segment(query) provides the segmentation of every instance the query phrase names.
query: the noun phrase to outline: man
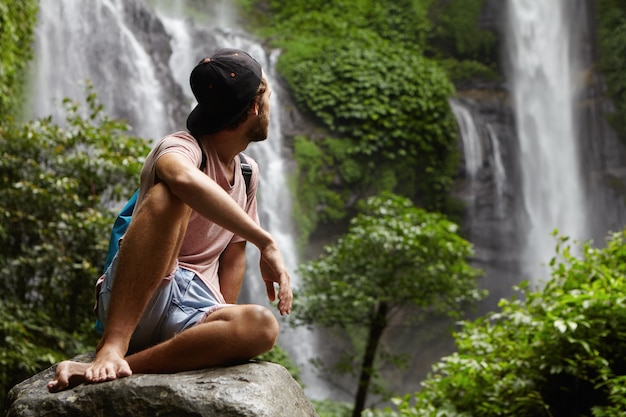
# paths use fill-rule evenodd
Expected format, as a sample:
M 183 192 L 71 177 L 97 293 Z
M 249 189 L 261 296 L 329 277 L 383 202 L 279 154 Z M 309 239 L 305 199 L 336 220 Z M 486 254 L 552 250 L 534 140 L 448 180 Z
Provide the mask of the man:
M 276 295 L 274 284 L 278 284 L 278 309 L 282 315 L 290 313 L 292 302 L 290 279 L 279 250 L 271 235 L 259 226 L 255 194 L 258 183 L 257 164 L 248 157 L 253 172 L 248 190 L 241 172 L 238 154 L 251 142 L 267 139 L 270 113 L 270 87 L 260 65 L 245 51 L 223 49 L 200 62 L 191 73 L 190 83 L 198 103 L 187 119 L 188 132 L 179 132 L 162 139 L 149 154 L 142 170 L 139 198 L 130 224 L 114 262 L 100 280 L 97 313 L 105 328 L 92 363 L 62 362 L 57 367 L 55 378 L 47 384 L 50 392 L 60 391 L 84 382 L 96 383 L 140 373 L 170 373 L 235 363 L 250 359 L 271 349 L 278 334 L 278 322 L 266 307 L 252 305 L 235 305 L 244 277 L 246 240 L 252 243 L 261 251 L 260 269 L 270 301 L 275 301 Z

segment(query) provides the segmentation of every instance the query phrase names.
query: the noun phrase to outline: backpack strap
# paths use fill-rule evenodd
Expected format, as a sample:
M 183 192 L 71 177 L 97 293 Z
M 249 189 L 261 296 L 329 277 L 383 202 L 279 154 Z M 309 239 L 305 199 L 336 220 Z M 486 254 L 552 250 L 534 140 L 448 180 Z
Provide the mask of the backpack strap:
M 252 167 L 247 161 L 243 153 L 239 153 L 240 163 L 241 168 L 245 183 L 246 187 L 246 191 L 248 191 L 252 174 Z

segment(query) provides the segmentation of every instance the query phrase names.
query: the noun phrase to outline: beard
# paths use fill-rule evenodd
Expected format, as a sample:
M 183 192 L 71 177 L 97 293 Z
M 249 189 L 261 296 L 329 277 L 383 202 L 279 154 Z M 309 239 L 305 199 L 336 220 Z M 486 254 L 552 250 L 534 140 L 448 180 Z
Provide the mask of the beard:
M 262 111 L 256 119 L 254 123 L 250 125 L 247 134 L 251 142 L 258 142 L 266 140 L 268 136 L 269 130 L 269 116 L 268 112 Z

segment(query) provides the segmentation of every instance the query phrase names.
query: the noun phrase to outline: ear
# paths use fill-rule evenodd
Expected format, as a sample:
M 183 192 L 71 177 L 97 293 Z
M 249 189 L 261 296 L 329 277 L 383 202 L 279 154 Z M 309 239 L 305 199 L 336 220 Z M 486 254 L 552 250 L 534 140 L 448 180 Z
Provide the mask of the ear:
M 250 109 L 250 113 L 254 114 L 254 116 L 258 116 L 259 114 L 259 105 L 256 100 L 255 100 L 253 104 L 251 105 Z

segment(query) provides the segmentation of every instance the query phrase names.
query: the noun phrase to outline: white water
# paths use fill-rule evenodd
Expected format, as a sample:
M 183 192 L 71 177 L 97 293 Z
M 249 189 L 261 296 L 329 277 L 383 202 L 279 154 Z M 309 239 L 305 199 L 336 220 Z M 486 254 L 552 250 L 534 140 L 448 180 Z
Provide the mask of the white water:
M 507 180 L 507 174 L 503 163 L 500 149 L 501 144 L 491 125 L 472 113 L 471 107 L 458 100 L 452 98 L 449 102 L 456 119 L 463 148 L 463 155 L 465 166 L 465 171 L 468 184 L 468 194 L 465 198 L 470 210 L 470 223 L 473 218 L 471 214 L 476 203 L 479 182 L 484 180 L 480 175 L 482 170 L 490 170 L 483 175 L 493 179 L 494 187 L 494 194 L 489 197 L 494 206 L 494 212 L 498 219 L 503 216 L 504 196 Z
M 588 236 L 585 203 L 578 148 L 577 125 L 573 107 L 579 90 L 577 75 L 578 71 L 577 45 L 571 44 L 569 11 L 578 0 L 508 0 L 507 33 L 507 50 L 509 61 L 513 103 L 520 148 L 523 199 L 528 222 L 527 242 L 524 257 L 526 278 L 536 283 L 547 278 L 546 264 L 554 254 L 555 242 L 551 234 L 554 229 L 558 229 L 559 233 L 581 241 Z
M 272 108 L 269 139 L 264 142 L 251 145 L 247 151 L 259 164 L 261 171 L 259 190 L 259 212 L 264 227 L 271 232 L 280 247 L 291 275 L 293 286 L 299 285 L 295 271 L 298 263 L 291 213 L 291 199 L 286 180 L 288 173 L 281 128 L 281 93 L 275 80 L 274 65 L 279 51 L 267 51 L 255 40 L 243 33 L 225 29 L 223 25 L 232 25 L 230 2 L 215 4 L 221 26 L 210 30 L 214 43 L 198 45 L 192 38 L 189 22 L 182 15 L 184 1 L 167 2 L 168 9 L 159 9 L 160 19 L 171 38 L 172 55 L 169 63 L 155 62 L 126 24 L 122 0 L 105 0 L 98 2 L 86 2 L 82 0 L 41 0 L 39 25 L 36 29 L 35 56 L 31 86 L 31 117 L 52 115 L 59 121 L 64 114 L 59 103 L 65 96 L 81 102 L 84 95 L 82 84 L 87 80 L 93 82 L 98 97 L 108 114 L 134 121 L 133 133 L 145 138 L 155 140 L 172 131 L 186 128 L 171 119 L 167 109 L 177 103 L 166 102 L 166 91 L 154 68 L 169 64 L 169 72 L 186 97 L 188 102 L 182 103 L 186 113 L 194 104 L 188 79 L 191 70 L 199 60 L 220 47 L 232 47 L 246 50 L 261 63 L 274 90 L 271 101 Z M 323 382 L 317 378 L 308 361 L 315 356 L 317 339 L 313 333 L 305 329 L 294 330 L 283 324 L 279 341 L 301 368 L 301 377 L 311 398 L 323 398 L 326 394 Z M 258 271 L 258 250 L 249 248 L 249 272 L 244 285 L 244 301 L 268 305 L 264 284 Z
M 95 84 L 99 99 L 110 114 L 121 114 L 132 120 L 143 119 L 142 126 L 135 126 L 135 133 L 143 137 L 154 139 L 160 136 L 169 127 L 164 116 L 162 88 L 157 78 L 152 60 L 123 21 L 121 0 L 105 0 L 94 2 L 78 0 L 40 1 L 39 23 L 36 29 L 36 51 L 33 68 L 29 106 L 32 116 L 38 117 L 51 115 L 58 119 L 64 114 L 61 103 L 66 96 L 76 101 L 83 101 L 85 83 L 89 80 Z

